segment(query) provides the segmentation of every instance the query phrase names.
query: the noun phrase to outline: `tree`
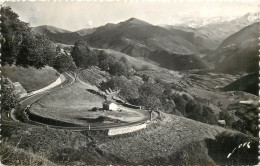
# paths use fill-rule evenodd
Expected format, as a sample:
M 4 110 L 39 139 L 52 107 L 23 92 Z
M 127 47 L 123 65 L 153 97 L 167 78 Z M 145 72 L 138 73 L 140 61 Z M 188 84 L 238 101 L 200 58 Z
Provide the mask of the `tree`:
M 31 31 L 27 23 L 20 21 L 18 15 L 12 11 L 10 7 L 3 7 L 1 11 L 2 16 L 1 17 L 1 22 L 2 20 L 1 26 L 2 34 L 1 38 L 2 50 L 2 65 L 8 64 L 10 65 L 14 64 L 20 66 L 26 67 L 31 66 L 38 68 L 44 67 L 46 65 L 52 65 L 53 60 L 55 55 L 55 48 L 52 42 L 51 42 L 45 37 L 41 35 L 36 34 Z
M 2 111 L 10 111 L 12 109 L 17 107 L 19 102 L 18 97 L 17 93 L 16 95 L 14 91 L 15 90 L 13 85 L 12 85 L 11 81 L 5 78 L 3 78 L 2 83 L 2 97 L 1 95 L 2 106 L 1 104 Z
M 24 36 L 22 41 L 21 43 L 21 47 L 19 51 L 19 56 L 18 56 L 16 61 L 16 65 L 25 67 L 32 66 L 39 68 L 46 66 L 44 65 L 48 65 L 52 66 L 55 55 L 55 49 L 51 42 L 43 36 L 39 35 L 35 35 L 31 36 L 30 34 Z
M 114 62 L 112 57 L 107 54 L 103 51 L 99 51 L 98 54 L 99 68 L 100 66 L 101 70 L 108 71 L 110 70 L 110 68 Z
M 117 62 L 116 62 L 111 66 L 109 71 L 112 75 L 116 75 L 120 76 L 122 75 L 126 76 L 127 74 L 127 67 L 123 62 L 119 61 Z
M 59 55 L 55 58 L 53 67 L 60 72 L 69 71 L 75 71 L 76 67 L 74 62 L 72 58 L 69 56 L 67 55 L 61 54 Z
M 29 33 L 29 28 L 27 23 L 22 22 L 18 19 L 19 17 L 17 14 L 12 11 L 10 7 L 2 7 L 1 10 L 1 40 L 2 50 L 1 48 L 2 54 L 2 65 L 7 64 L 12 64 L 15 62 L 20 50 L 20 45 L 23 39 L 24 34 Z
M 75 43 L 71 53 L 72 58 L 73 58 L 75 63 L 77 67 L 82 68 L 87 68 L 93 66 L 98 65 L 98 61 L 97 52 L 92 49 L 88 46 L 86 42 L 80 40 Z
M 146 106 L 148 108 L 154 109 L 161 108 L 161 100 L 163 91 L 163 87 L 159 84 L 144 83 L 139 89 L 140 98 L 139 99 L 140 105 Z
M 125 76 L 114 76 L 106 82 L 101 83 L 100 85 L 102 90 L 110 89 L 119 90 L 120 90 L 120 94 L 119 92 L 120 97 L 121 97 L 127 100 L 131 100 L 139 98 L 138 85 L 131 80 L 126 78 Z

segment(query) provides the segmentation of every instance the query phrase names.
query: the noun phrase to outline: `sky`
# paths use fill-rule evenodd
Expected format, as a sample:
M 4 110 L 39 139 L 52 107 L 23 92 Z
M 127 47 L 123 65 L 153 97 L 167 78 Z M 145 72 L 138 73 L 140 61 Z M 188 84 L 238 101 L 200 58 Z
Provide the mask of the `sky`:
M 234 2 L 213 1 L 193 2 L 182 1 L 174 2 L 175 1 L 167 2 L 164 1 L 160 2 L 142 2 L 141 0 L 138 2 L 129 0 L 126 2 L 122 0 L 118 2 L 92 2 L 64 1 L 48 2 L 46 1 L 42 2 L 36 1 L 38 2 L 8 2 L 4 3 L 5 6 L 9 6 L 19 15 L 21 20 L 29 23 L 33 27 L 41 25 L 50 25 L 72 31 L 75 31 L 80 29 L 96 27 L 110 23 L 117 23 L 133 17 L 140 19 L 155 25 L 165 24 L 172 25 L 180 24 L 196 20 L 204 19 L 209 20 L 220 17 L 225 19 L 229 19 L 242 16 L 250 12 L 253 13 L 258 12 L 259 8 L 257 1 L 251 0 L 252 1 Z

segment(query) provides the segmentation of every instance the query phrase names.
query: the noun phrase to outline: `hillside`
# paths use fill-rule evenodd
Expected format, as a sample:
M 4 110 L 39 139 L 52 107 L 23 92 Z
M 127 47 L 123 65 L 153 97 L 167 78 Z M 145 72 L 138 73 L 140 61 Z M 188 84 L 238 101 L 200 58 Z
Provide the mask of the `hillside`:
M 211 50 L 216 49 L 224 39 L 245 27 L 257 21 L 255 13 L 249 13 L 241 17 L 226 21 L 221 21 L 221 20 L 209 22 L 208 24 L 203 23 L 202 26 L 191 28 L 189 23 L 178 25 L 169 25 L 155 26 L 141 20 L 134 18 L 115 24 L 110 23 L 96 28 L 86 28 L 73 32 L 50 26 L 45 26 L 33 27 L 32 30 L 37 33 L 45 35 L 55 42 L 66 44 L 73 44 L 79 39 L 87 41 L 94 47 L 103 48 L 108 48 L 128 54 L 132 56 L 146 56 L 150 51 L 161 50 L 169 51 L 176 54 L 199 54 L 203 56 Z M 139 33 L 135 33 L 135 31 L 139 31 Z
M 209 69 L 213 68 L 213 65 L 204 60 L 197 56 L 193 54 L 187 55 L 182 55 L 172 54 L 165 51 L 155 51 L 150 54 L 149 59 L 153 61 L 158 63 L 160 66 L 161 67 L 166 68 L 172 70 L 181 71 L 197 69 Z
M 166 50 L 174 53 L 181 54 L 186 54 L 197 53 L 196 47 L 189 41 L 182 37 L 180 34 L 171 32 L 164 28 L 147 23 L 141 20 L 134 18 L 115 24 L 109 24 L 92 29 L 84 29 L 74 32 L 58 32 L 62 30 L 51 30 L 46 26 L 39 27 L 37 28 L 33 28 L 35 32 L 41 33 L 48 37 L 55 42 L 66 44 L 74 44 L 74 42 L 78 40 L 82 40 L 86 41 L 93 47 L 106 49 L 107 48 L 122 52 L 132 56 L 144 57 L 150 53 L 150 51 L 159 50 Z
M 43 35 L 47 33 L 51 33 L 55 34 L 60 33 L 70 33 L 70 31 L 59 28 L 52 26 L 46 25 L 42 25 L 44 26 L 33 27 L 31 28 L 33 32 L 34 31 L 36 33 L 42 34 Z
M 194 28 L 177 26 L 165 25 L 163 27 L 168 30 L 175 34 L 179 34 L 181 36 L 185 39 L 189 41 L 194 45 L 201 55 L 204 55 L 204 53 L 210 50 L 212 50 L 216 48 L 216 46 L 218 43 L 213 39 L 209 37 L 205 36 L 198 32 L 198 30 Z
M 244 28 L 238 32 L 232 35 L 223 41 L 216 51 L 208 55 L 205 59 L 215 64 L 216 65 L 215 70 L 221 72 L 227 73 L 242 72 L 253 72 L 258 71 L 258 43 L 259 23 L 255 23 L 251 25 Z
M 228 85 L 222 88 L 225 91 L 242 91 L 250 93 L 256 95 L 258 95 L 258 75 L 257 73 L 253 73 L 244 76 L 240 78 Z
M 138 70 L 142 70 L 146 68 L 153 69 L 158 69 L 158 66 L 156 64 L 150 63 L 145 59 L 140 57 L 132 57 L 126 54 L 116 51 L 109 49 L 103 49 L 107 54 L 115 58 L 115 60 L 120 60 L 122 58 L 126 58 L 128 62 L 128 65 L 134 69 Z
M 75 32 L 82 36 L 84 36 L 92 33 L 95 32 L 96 28 L 83 28 L 85 29 L 81 29 Z
M 12 66 L 3 66 L 2 68 L 2 72 L 3 76 L 8 78 L 13 82 L 20 82 L 21 85 L 28 91 L 40 89 L 46 86 L 47 86 L 56 80 L 59 76 L 59 75 L 56 70 L 48 66 L 41 69 L 36 69 L 31 67 L 27 68 Z
M 167 30 L 161 27 L 155 26 L 140 20 L 133 18 L 128 20 L 117 24 L 115 24 L 108 29 L 101 28 L 96 30 L 95 32 L 82 38 L 83 40 L 87 40 L 89 44 L 93 47 L 102 48 L 108 48 L 125 53 L 132 56 L 144 57 L 148 55 L 151 51 L 156 50 L 165 50 L 176 53 L 181 54 L 188 54 L 192 53 L 197 52 L 193 44 L 183 38 L 177 34 L 174 34 Z
M 3 139 L 7 140 L 4 144 L 15 147 L 19 141 L 18 150 L 22 148 L 25 153 L 29 153 L 32 148 L 35 157 L 40 156 L 49 163 L 53 162 L 58 165 L 63 165 L 66 163 L 72 165 L 83 165 L 86 163 L 95 165 L 99 164 L 103 165 L 108 164 L 118 165 L 122 164 L 133 165 L 141 164 L 144 165 L 152 163 L 158 165 L 166 165 L 174 163 L 178 165 L 214 165 L 218 164 L 223 165 L 234 163 L 236 157 L 240 157 L 242 163 L 251 164 L 256 164 L 255 157 L 244 162 L 249 152 L 255 149 L 257 142 L 255 139 L 249 138 L 230 130 L 201 123 L 181 117 L 167 114 L 162 114 L 162 119 L 152 123 L 145 129 L 132 133 L 115 136 L 107 136 L 107 131 L 85 131 L 80 132 L 71 130 L 36 127 L 33 128 L 4 126 L 5 131 L 11 136 L 6 139 L 6 134 Z M 244 150 L 239 154 L 235 153 L 233 157 L 229 159 L 226 158 L 227 154 L 240 144 L 250 140 L 253 148 L 248 150 Z M 13 151 L 12 155 L 10 160 L 5 160 L 13 163 L 12 158 L 21 159 L 18 161 L 28 165 L 30 161 L 15 156 L 20 151 Z M 7 157 L 9 153 L 5 152 L 3 158 Z M 252 155 L 257 155 L 257 153 Z

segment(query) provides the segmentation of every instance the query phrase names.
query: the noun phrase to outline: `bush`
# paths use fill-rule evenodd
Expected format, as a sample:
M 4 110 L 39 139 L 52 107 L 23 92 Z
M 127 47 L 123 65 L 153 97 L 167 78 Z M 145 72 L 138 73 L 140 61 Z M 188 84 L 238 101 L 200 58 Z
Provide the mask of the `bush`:
M 15 89 L 13 85 L 12 85 L 11 81 L 5 78 L 3 78 L 2 83 L 2 93 L 1 97 L 2 105 L 1 104 L 2 111 L 10 111 L 12 109 L 17 107 L 19 102 L 19 99 L 17 93 L 16 95 L 14 91 Z

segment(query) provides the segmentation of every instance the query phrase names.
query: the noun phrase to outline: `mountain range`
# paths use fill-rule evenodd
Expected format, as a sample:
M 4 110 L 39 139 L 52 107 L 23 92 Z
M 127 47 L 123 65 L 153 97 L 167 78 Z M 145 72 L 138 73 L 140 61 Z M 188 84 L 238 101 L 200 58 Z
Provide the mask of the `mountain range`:
M 219 19 L 216 21 L 211 21 L 206 23 L 202 20 L 201 22 L 197 21 L 195 27 L 194 24 L 196 23 L 190 23 L 182 24 L 177 26 L 165 25 L 160 25 L 163 27 L 172 31 L 179 31 L 179 33 L 183 33 L 186 34 L 187 38 L 192 41 L 197 46 L 198 50 L 204 52 L 208 50 L 215 50 L 220 45 L 223 40 L 245 27 L 259 21 L 258 14 L 256 13 L 249 13 L 241 17 L 236 18 L 229 20 L 223 20 Z
M 236 32 L 249 25 L 250 25 L 258 20 L 256 13 L 249 13 L 245 15 L 231 20 L 221 20 L 213 21 L 206 23 L 202 19 L 202 22 L 197 21 L 195 27 L 189 23 L 183 24 L 177 26 L 169 25 L 160 25 L 165 29 L 172 32 L 173 36 L 178 36 L 184 40 L 192 45 L 192 49 L 190 46 L 182 46 L 187 48 L 183 49 L 177 48 L 174 53 L 178 53 L 185 54 L 188 50 L 191 53 L 206 55 L 204 54 L 209 52 L 208 51 L 216 49 L 224 39 Z M 117 24 L 113 24 L 109 23 L 103 26 L 95 28 L 86 28 L 73 32 L 51 26 L 45 26 L 34 27 L 31 29 L 37 33 L 43 34 L 50 38 L 53 41 L 65 44 L 74 44 L 76 40 L 81 39 L 85 39 L 89 36 L 93 37 L 92 33 L 96 33 L 95 36 L 96 36 L 102 32 L 109 30 L 108 32 L 115 30 L 117 26 L 123 27 L 130 24 L 135 25 L 137 30 L 145 25 L 154 29 L 159 29 L 158 36 L 162 30 L 157 26 L 155 26 L 135 18 L 133 18 Z M 168 44 L 171 46 L 177 43 L 177 46 L 180 47 L 178 44 L 183 44 L 182 42 L 179 43 L 178 40 L 176 42 L 172 42 Z M 158 38 L 151 37 L 152 34 L 148 34 L 149 38 L 156 40 Z M 120 30 L 122 35 L 127 35 L 126 32 L 121 32 L 124 30 Z M 159 48 L 165 49 L 164 47 L 160 46 Z M 104 43 L 105 45 L 110 43 Z
M 87 29 L 83 29 L 73 32 L 51 26 L 41 26 L 31 28 L 35 32 L 44 35 L 56 43 L 60 43 L 72 45 L 78 40 L 82 40 L 87 42 L 89 46 L 102 49 L 109 49 L 124 53 L 133 57 L 142 57 L 153 61 L 157 63 L 162 67 L 174 70 L 203 69 L 210 69 L 214 63 L 216 71 L 225 72 L 243 71 L 250 72 L 256 69 L 255 61 L 257 60 L 256 54 L 257 52 L 257 23 L 250 25 L 256 21 L 254 14 L 248 14 L 232 20 L 211 23 L 201 27 L 193 28 L 188 25 L 176 26 L 167 25 L 156 26 L 136 18 L 131 18 L 125 21 L 115 24 L 110 23 L 96 28 Z M 239 69 L 239 64 L 240 66 L 243 61 L 243 69 Z M 188 68 L 188 64 L 192 66 Z M 192 62 L 192 65 L 187 62 Z M 200 57 L 204 57 L 202 60 Z

